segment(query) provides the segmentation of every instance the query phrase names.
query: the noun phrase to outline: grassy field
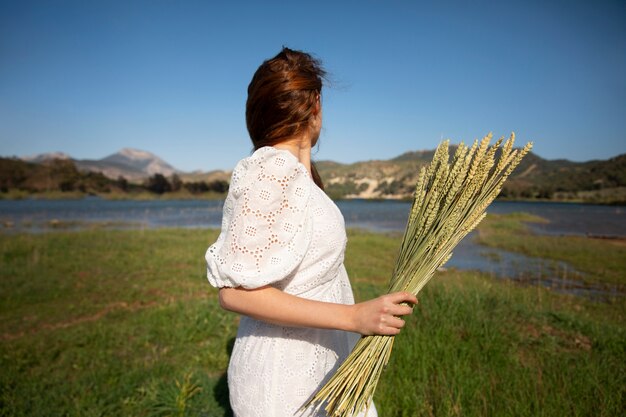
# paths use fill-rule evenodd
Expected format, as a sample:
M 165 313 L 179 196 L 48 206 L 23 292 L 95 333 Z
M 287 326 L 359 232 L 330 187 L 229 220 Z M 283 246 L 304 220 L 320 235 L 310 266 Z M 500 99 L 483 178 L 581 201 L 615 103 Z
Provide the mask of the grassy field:
M 225 373 L 238 318 L 219 309 L 215 292 L 205 279 L 204 250 L 216 237 L 217 231 L 170 229 L 139 231 L 89 230 L 78 232 L 56 232 L 40 235 L 0 235 L 0 416 L 79 416 L 230 416 Z M 382 379 L 375 399 L 381 416 L 619 416 L 626 406 L 626 309 L 622 298 L 610 303 L 600 303 L 468 272 L 450 271 L 439 274 L 420 295 L 420 302 L 402 335 L 397 338 L 392 359 Z M 383 293 L 395 258 L 399 237 L 351 231 L 346 261 L 357 299 L 366 299 Z M 598 265 L 606 265 L 606 272 L 591 279 L 622 283 L 626 279 L 621 246 L 606 243 L 589 256 Z M 492 218 L 482 229 L 482 238 L 500 236 L 497 246 L 508 246 L 521 235 L 519 217 Z M 571 238 L 560 237 L 553 248 L 561 254 L 541 253 L 575 262 L 579 256 L 566 251 L 590 242 L 570 243 Z M 497 225 L 509 221 L 511 228 Z

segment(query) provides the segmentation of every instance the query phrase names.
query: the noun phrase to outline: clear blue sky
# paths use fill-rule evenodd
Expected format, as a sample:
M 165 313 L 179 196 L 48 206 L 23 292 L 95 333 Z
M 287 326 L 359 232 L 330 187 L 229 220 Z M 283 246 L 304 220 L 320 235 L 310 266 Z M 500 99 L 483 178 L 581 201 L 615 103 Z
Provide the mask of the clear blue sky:
M 626 151 L 626 1 L 419 2 L 415 1 L 222 1 L 63 1 L 0 0 L 0 155 L 7 156 L 62 151 L 81 159 L 100 159 L 126 146 L 151 151 L 183 170 L 231 169 L 239 159 L 249 154 L 251 147 L 245 127 L 244 112 L 247 84 L 258 65 L 285 46 L 312 52 L 322 59 L 334 82 L 324 93 L 324 130 L 316 158 L 347 162 L 394 157 L 408 150 L 433 149 L 442 138 L 468 142 L 493 130 L 495 137 L 516 131 L 519 143 L 534 140 L 536 153 L 547 159 L 565 158 L 578 161 L 611 157 Z

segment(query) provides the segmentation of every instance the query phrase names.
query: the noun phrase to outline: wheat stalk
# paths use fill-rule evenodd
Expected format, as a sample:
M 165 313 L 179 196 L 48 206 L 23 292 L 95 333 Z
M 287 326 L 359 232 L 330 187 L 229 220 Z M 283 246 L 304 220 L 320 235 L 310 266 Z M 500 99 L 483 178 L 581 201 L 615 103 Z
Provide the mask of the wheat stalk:
M 486 215 L 485 210 L 499 193 L 505 180 L 532 147 L 532 142 L 520 149 L 513 149 L 515 137 L 513 132 L 507 141 L 500 139 L 490 147 L 491 134 L 476 142 L 469 148 L 461 142 L 450 163 L 448 149 L 449 141 L 443 141 L 438 147 L 429 166 L 421 169 L 416 186 L 412 205 L 396 263 L 389 286 L 389 292 L 407 291 L 416 295 L 432 277 L 437 269 L 448 261 L 454 248 Z M 395 338 L 391 336 L 364 336 L 357 343 L 348 357 L 329 380 L 302 408 L 314 405 L 318 408 L 323 406 L 330 417 L 350 417 L 368 408 L 380 377 L 388 362 Z

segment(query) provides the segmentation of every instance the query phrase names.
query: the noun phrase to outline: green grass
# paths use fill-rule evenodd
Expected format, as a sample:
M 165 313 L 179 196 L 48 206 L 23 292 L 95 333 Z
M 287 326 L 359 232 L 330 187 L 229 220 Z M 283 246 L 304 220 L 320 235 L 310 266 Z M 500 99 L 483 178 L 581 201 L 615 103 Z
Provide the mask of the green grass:
M 623 361 L 626 347 L 623 309 L 617 312 L 609 306 L 592 304 L 574 298 L 557 296 L 535 288 L 521 288 L 509 283 L 496 282 L 477 275 L 450 273 L 438 278 L 420 297 L 421 302 L 403 335 L 398 337 L 387 373 L 377 395 L 383 415 L 402 416 L 428 415 L 447 416 L 617 416 L 624 405 L 625 366 Z
M 165 229 L 142 231 L 93 230 L 32 235 L 0 235 L 0 416 L 81 416 L 129 415 L 138 416 L 229 416 L 225 373 L 238 318 L 219 309 L 216 292 L 205 280 L 204 250 L 218 236 L 216 231 Z M 603 304 L 475 274 L 452 271 L 440 274 L 425 289 L 405 331 L 397 338 L 390 364 L 381 381 L 375 399 L 381 416 L 504 416 L 619 415 L 625 406 L 626 368 L 626 335 L 623 303 Z M 362 300 L 384 292 L 399 242 L 399 237 L 350 231 L 346 262 L 357 299 Z M 613 258 L 618 247 L 609 246 L 595 256 L 600 263 Z

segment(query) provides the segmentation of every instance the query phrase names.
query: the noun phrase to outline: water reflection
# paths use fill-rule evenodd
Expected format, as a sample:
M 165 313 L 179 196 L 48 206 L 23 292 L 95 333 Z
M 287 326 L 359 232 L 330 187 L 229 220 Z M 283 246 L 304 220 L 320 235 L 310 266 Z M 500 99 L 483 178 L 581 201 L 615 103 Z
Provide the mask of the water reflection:
M 486 247 L 475 242 L 474 237 L 476 232 L 472 232 L 456 247 L 452 257 L 445 267 L 463 270 L 474 270 L 483 272 L 499 278 L 507 278 L 523 284 L 540 285 L 557 292 L 578 295 L 600 300 L 605 300 L 613 297 L 624 296 L 613 286 L 584 283 L 584 274 L 565 262 L 541 258 L 530 257 L 522 254 L 506 251 L 498 248 Z
M 94 197 L 77 200 L 36 200 L 0 201 L 0 223 L 5 224 L 10 223 L 14 229 L 19 231 L 42 232 L 46 231 L 55 224 L 71 229 L 86 227 L 90 225 L 109 225 L 116 228 L 202 227 L 207 228 L 220 228 L 221 222 L 223 201 L 219 200 L 212 201 L 190 200 L 148 200 L 144 201 L 128 200 L 105 200 Z

